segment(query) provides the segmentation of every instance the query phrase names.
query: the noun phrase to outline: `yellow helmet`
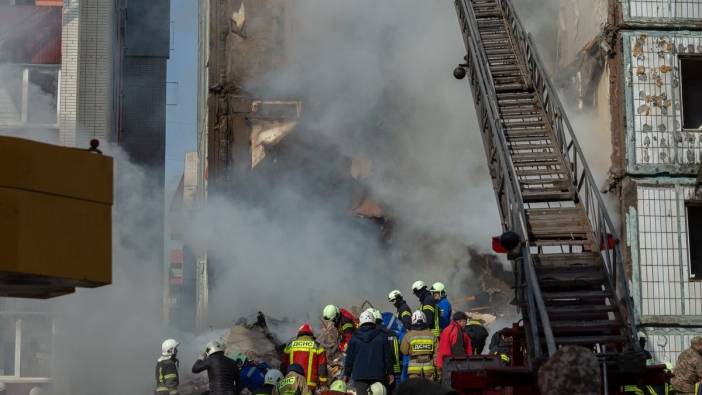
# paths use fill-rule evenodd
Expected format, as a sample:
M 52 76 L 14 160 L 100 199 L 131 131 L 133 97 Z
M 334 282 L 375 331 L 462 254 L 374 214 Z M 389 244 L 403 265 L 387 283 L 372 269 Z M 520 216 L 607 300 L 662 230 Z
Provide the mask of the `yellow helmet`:
M 331 384 L 330 389 L 331 391 L 346 392 L 347 392 L 347 388 L 346 383 L 342 380 L 336 380 Z
M 339 313 L 339 309 L 337 306 L 333 305 L 327 305 L 323 310 L 323 318 L 328 321 L 333 320 L 337 317 Z

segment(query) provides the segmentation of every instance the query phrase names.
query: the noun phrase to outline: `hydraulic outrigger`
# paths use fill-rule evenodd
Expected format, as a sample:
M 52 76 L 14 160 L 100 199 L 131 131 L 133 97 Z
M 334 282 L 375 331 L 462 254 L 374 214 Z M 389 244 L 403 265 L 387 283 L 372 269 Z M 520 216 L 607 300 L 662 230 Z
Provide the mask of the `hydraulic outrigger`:
M 521 242 L 510 254 L 516 275 L 516 301 L 523 317 L 522 322 L 504 331 L 512 340 L 512 358 L 508 367 L 494 357 L 475 357 L 447 362 L 445 377 L 454 388 L 465 393 L 537 393 L 536 374 L 539 366 L 562 345 L 578 345 L 593 350 L 602 367 L 603 393 L 618 393 L 624 384 L 656 384 L 665 381 L 664 366 L 646 367 L 646 354 L 637 337 L 635 313 L 620 250 L 620 242 L 569 121 L 537 53 L 535 44 L 524 28 L 509 0 L 454 0 L 467 53 L 465 60 L 453 73 L 456 78 L 469 78 L 504 231 L 514 232 Z

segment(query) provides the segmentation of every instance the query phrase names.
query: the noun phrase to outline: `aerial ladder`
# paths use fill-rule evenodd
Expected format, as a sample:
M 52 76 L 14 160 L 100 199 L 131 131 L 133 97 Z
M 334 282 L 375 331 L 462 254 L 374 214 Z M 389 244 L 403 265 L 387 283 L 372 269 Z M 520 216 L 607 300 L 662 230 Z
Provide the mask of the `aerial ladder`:
M 471 358 L 466 361 L 452 361 L 444 375 L 455 389 L 468 393 L 534 393 L 538 367 L 561 346 L 574 345 L 588 348 L 596 355 L 601 367 L 604 393 L 617 393 L 622 385 L 665 380 L 661 369 L 646 368 L 646 354 L 637 336 L 635 313 L 620 250 L 620 241 L 569 121 L 536 50 L 536 45 L 525 29 L 509 0 L 454 0 L 467 54 L 464 61 L 453 73 L 457 79 L 468 75 L 504 231 L 517 241 L 508 256 L 514 262 L 516 299 L 523 318 L 521 322 L 505 330 L 512 340 L 512 356 L 509 365 L 481 357 Z M 493 392 L 501 387 L 506 392 Z

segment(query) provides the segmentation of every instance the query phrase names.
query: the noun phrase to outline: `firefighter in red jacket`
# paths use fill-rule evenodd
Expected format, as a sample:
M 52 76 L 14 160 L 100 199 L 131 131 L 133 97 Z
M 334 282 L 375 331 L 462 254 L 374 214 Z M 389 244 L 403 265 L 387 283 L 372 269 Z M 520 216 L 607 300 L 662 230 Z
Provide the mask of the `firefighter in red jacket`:
M 282 368 L 285 369 L 289 366 L 296 363 L 303 367 L 308 386 L 311 392 L 314 392 L 317 387 L 327 387 L 327 362 L 326 351 L 315 339 L 312 328 L 309 324 L 305 323 L 298 330 L 297 337 L 290 342 L 283 350 L 283 364 Z
M 340 334 L 339 349 L 344 352 L 346 351 L 347 344 L 356 328 L 356 318 L 348 311 L 342 308 L 341 309 L 334 305 L 327 305 L 323 311 L 323 318 L 328 321 L 332 321 Z
M 450 357 L 464 357 L 472 355 L 472 347 L 470 338 L 465 328 L 468 318 L 464 312 L 459 311 L 454 314 L 452 322 L 441 332 L 438 351 L 436 355 L 436 366 L 440 371 L 443 367 L 444 359 Z

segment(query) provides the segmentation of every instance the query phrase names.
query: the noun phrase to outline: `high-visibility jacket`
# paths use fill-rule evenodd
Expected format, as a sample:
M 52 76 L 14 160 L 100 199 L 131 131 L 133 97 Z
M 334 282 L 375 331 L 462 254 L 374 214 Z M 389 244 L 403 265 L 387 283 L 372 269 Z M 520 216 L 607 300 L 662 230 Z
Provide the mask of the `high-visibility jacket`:
M 327 363 L 326 350 L 317 342 L 313 336 L 306 335 L 302 335 L 291 341 L 283 350 L 283 368 L 285 369 L 290 365 L 294 363 L 301 365 L 304 369 L 307 383 L 312 391 L 319 385 L 326 385 L 327 381 Z
M 352 313 L 345 309 L 341 308 L 339 310 L 340 312 L 338 320 L 337 318 L 336 326 L 340 336 L 339 347 L 340 351 L 345 351 L 348 343 L 357 327 L 356 319 Z
M 179 361 L 175 358 L 162 359 L 164 358 L 158 360 L 156 367 L 156 381 L 157 383 L 155 393 L 158 395 L 178 395 L 179 378 L 178 373 L 178 367 Z
M 397 311 L 397 317 L 402 323 L 405 329 L 408 330 L 411 326 L 411 318 L 412 312 L 407 302 L 403 299 L 399 299 L 394 305 Z
M 278 383 L 277 389 L 278 395 L 311 395 L 312 393 L 309 389 L 306 383 L 305 377 L 295 372 L 290 372 Z
M 393 374 L 397 376 L 401 374 L 402 369 L 401 362 L 401 358 L 399 348 L 399 344 L 398 337 L 395 332 L 389 329 L 382 325 L 377 325 L 383 332 L 386 337 L 392 351 L 393 363 Z
M 408 373 L 410 377 L 414 377 L 418 376 L 433 380 L 435 372 L 434 364 L 435 354 L 437 350 L 437 338 L 433 335 L 433 331 L 429 329 L 411 330 L 404 336 L 400 349 L 403 355 L 409 355 Z
M 423 297 L 421 301 L 421 310 L 425 315 L 429 327 L 435 336 L 438 338 L 440 335 L 439 311 L 437 306 L 431 294 L 427 292 L 427 296 Z
M 624 391 L 622 391 L 626 394 L 647 395 L 668 395 L 670 388 L 668 385 L 663 385 L 662 388 L 658 388 L 658 390 L 655 386 L 647 385 L 624 385 Z

